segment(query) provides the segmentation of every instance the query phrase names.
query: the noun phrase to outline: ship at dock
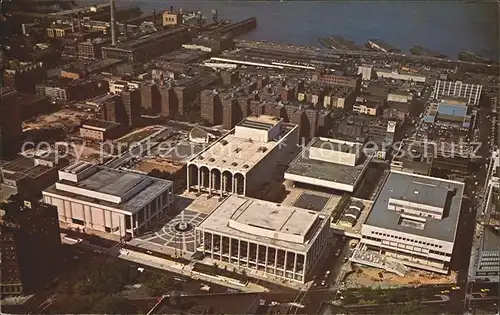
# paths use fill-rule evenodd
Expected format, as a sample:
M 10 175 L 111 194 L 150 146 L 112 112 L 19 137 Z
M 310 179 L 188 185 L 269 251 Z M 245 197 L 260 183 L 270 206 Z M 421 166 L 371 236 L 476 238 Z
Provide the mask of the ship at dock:
M 401 52 L 401 50 L 393 46 L 382 40 L 378 39 L 369 39 L 365 46 L 370 49 L 381 52 L 390 53 L 397 53 Z
M 444 54 L 434 51 L 427 49 L 421 46 L 413 46 L 410 50 L 410 51 L 413 55 L 422 56 L 432 57 L 439 58 L 447 58 L 448 56 Z
M 320 44 L 321 44 L 327 48 L 338 50 L 358 50 L 362 49 L 358 46 L 352 41 L 350 41 L 341 36 L 336 35 L 333 35 L 322 38 L 319 38 L 318 40 Z
M 484 63 L 490 64 L 494 63 L 494 61 L 469 51 L 463 51 L 459 53 L 458 58 L 459 60 L 471 62 Z

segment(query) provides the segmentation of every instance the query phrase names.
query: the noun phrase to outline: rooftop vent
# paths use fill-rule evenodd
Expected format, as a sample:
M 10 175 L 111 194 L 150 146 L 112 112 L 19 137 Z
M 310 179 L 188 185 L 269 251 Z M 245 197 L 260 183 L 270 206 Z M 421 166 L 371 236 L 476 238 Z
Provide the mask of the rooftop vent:
M 199 156 L 198 158 L 199 160 L 203 160 L 205 158 L 203 156 Z
M 243 166 L 244 169 L 248 169 L 249 167 L 249 165 L 245 164 Z
M 242 149 L 241 148 L 237 148 L 233 151 L 236 153 L 239 153 Z
M 267 150 L 267 148 L 262 146 L 257 150 L 260 152 L 266 152 Z
M 235 162 L 232 162 L 231 165 L 235 167 L 239 164 Z
M 419 194 L 419 191 L 415 190 L 417 191 L 414 191 L 414 194 L 417 195 Z
M 228 144 L 228 141 L 226 140 L 221 140 L 221 144 L 224 146 Z
M 210 162 L 214 162 L 216 160 L 214 158 L 210 158 L 209 160 Z

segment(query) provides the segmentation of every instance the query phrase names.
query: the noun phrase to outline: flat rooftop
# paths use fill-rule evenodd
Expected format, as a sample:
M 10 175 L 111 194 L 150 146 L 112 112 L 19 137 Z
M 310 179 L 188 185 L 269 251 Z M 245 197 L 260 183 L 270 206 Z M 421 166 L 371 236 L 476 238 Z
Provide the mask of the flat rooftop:
M 353 167 L 351 166 L 333 163 L 317 160 L 310 159 L 309 157 L 301 157 L 292 163 L 286 172 L 291 174 L 313 178 L 343 184 L 354 185 L 356 181 L 360 176 L 366 166 L 364 163 L 359 164 Z
M 96 119 L 90 119 L 86 121 L 82 124 L 83 129 L 84 128 L 89 128 L 87 127 L 96 128 L 107 130 L 114 128 L 120 125 L 121 124 L 111 121 L 102 120 Z
M 260 115 L 258 116 L 250 116 L 246 118 L 241 122 L 237 125 L 239 126 L 257 129 L 262 130 L 266 130 L 268 131 L 277 124 L 280 120 L 279 118 L 272 116 L 264 115 Z
M 436 178 L 406 173 L 392 171 L 388 176 L 379 194 L 374 203 L 371 211 L 364 224 L 377 227 L 409 234 L 436 239 L 449 242 L 454 242 L 461 208 L 464 187 L 463 183 Z M 442 219 L 435 219 L 427 218 L 423 228 L 416 228 L 400 224 L 400 213 L 388 209 L 389 198 L 395 198 L 402 199 L 405 198 L 418 198 L 418 202 L 426 204 L 444 204 L 444 215 Z M 419 190 L 418 194 L 414 193 Z
M 319 137 L 314 140 L 310 146 L 311 147 L 313 147 L 327 150 L 338 151 L 338 152 L 355 153 L 357 148 L 362 146 L 362 144 L 360 143 L 351 142 L 333 139 L 327 139 L 319 138 Z
M 328 223 L 327 219 L 321 216 L 317 212 L 298 208 L 235 195 L 231 195 L 222 203 L 208 216 L 201 222 L 197 229 L 233 237 L 266 244 L 272 244 L 276 246 L 296 251 L 306 251 L 312 244 L 324 225 Z M 230 226 L 230 220 L 237 222 L 239 225 L 264 231 L 265 230 L 274 235 L 281 234 L 289 235 L 291 240 L 295 236 L 300 236 L 304 238 L 306 242 L 300 243 L 286 240 L 276 237 L 268 237 L 264 236 L 260 233 L 253 234 Z
M 180 27 L 171 28 L 164 30 L 159 31 L 133 39 L 119 43 L 118 43 L 116 47 L 105 47 L 105 49 L 112 49 L 133 50 L 139 48 L 149 42 L 155 41 L 172 35 L 187 30 L 187 27 L 183 26 L 178 26 Z
M 53 168 L 45 165 L 40 165 L 36 164 L 35 158 L 30 158 L 22 156 L 13 161 L 2 166 L 2 171 L 8 174 L 7 178 L 14 180 L 18 180 L 26 176 L 30 178 L 36 178 L 47 172 Z
M 234 130 L 227 134 L 209 147 L 195 156 L 190 162 L 199 165 L 205 165 L 210 167 L 214 167 L 231 170 L 237 172 L 246 173 L 256 165 L 260 161 L 272 150 L 279 145 L 280 141 L 279 139 L 272 140 L 268 142 L 262 142 L 245 138 L 235 137 Z M 280 136 L 284 136 L 297 126 L 283 123 Z M 251 128 L 256 128 L 252 126 Z
M 128 199 L 120 203 L 116 203 L 103 200 L 80 194 L 57 189 L 55 184 L 44 190 L 44 192 L 55 194 L 87 202 L 110 207 L 125 211 L 130 213 L 134 213 L 138 211 L 151 201 L 151 199 L 171 186 L 173 182 L 138 174 L 97 166 L 98 170 L 97 172 L 78 182 L 74 182 L 66 180 L 59 180 L 58 183 L 64 184 L 73 187 L 88 190 L 93 192 L 117 196 L 121 196 L 125 195 L 132 189 L 138 185 L 145 184 L 144 188 Z
M 500 231 L 493 226 L 491 225 L 485 225 L 484 228 L 484 235 L 483 235 L 481 251 L 497 251 L 499 250 L 500 238 Z

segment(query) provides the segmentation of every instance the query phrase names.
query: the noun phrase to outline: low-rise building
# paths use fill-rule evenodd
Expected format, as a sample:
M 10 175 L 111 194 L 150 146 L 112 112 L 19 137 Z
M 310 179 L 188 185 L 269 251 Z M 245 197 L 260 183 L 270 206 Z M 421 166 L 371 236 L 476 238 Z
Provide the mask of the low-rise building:
M 371 158 L 365 156 L 363 150 L 363 144 L 334 139 L 322 138 L 314 138 L 290 164 L 290 166 L 285 173 L 284 178 L 293 182 L 349 192 L 354 192 L 364 173 Z
M 80 135 L 82 138 L 86 138 L 94 140 L 103 141 L 115 139 L 121 135 L 123 131 L 120 124 L 112 121 L 101 120 L 95 119 L 85 121 L 80 128 Z
M 436 100 L 443 96 L 451 96 L 456 97 L 463 98 L 467 99 L 468 104 L 473 105 L 478 105 L 481 95 L 483 85 L 476 82 L 451 81 L 441 80 L 435 80 L 434 90 L 432 95 Z
M 266 276 L 271 276 L 302 283 L 306 282 L 311 272 L 326 246 L 329 235 L 329 221 L 328 217 L 317 212 L 234 195 L 227 199 L 220 205 L 196 227 L 195 235 L 197 251 L 213 260 L 225 262 L 240 267 L 261 272 Z
M 43 191 L 43 201 L 57 207 L 60 222 L 62 227 L 83 229 L 87 233 L 96 233 L 101 236 L 116 239 L 128 239 L 140 235 L 145 227 L 168 213 L 172 206 L 173 201 L 172 182 L 143 175 L 112 169 L 102 166 L 95 165 L 87 162 L 79 161 L 59 171 L 59 180 L 53 185 Z
M 54 153 L 42 153 L 31 157 L 20 156 L 13 161 L 2 165 L 1 174 L 2 178 L 1 189 L 1 200 L 7 199 L 9 196 L 17 194 L 26 198 L 38 197 L 44 189 L 57 182 L 57 173 L 59 169 L 68 165 L 68 160 L 59 157 Z
M 274 172 L 279 162 L 286 158 L 290 158 L 290 154 L 297 148 L 298 127 L 293 124 L 285 124 L 282 119 L 270 116 L 262 115 L 258 116 L 250 116 L 245 119 L 226 135 L 199 153 L 189 161 L 187 172 L 187 189 L 212 194 L 226 195 L 235 194 L 247 196 L 257 193 L 270 178 L 270 174 Z
M 382 69 L 378 68 L 374 70 L 378 78 L 384 78 L 405 81 L 411 81 L 425 83 L 426 81 L 426 76 L 417 73 L 413 73 L 401 70 L 396 70 Z
M 406 266 L 444 274 L 448 274 L 457 234 L 459 217 L 461 213 L 464 183 L 426 176 L 395 171 L 391 171 L 385 181 L 361 230 L 362 236 L 360 247 L 363 251 L 381 253 L 389 259 L 400 263 Z

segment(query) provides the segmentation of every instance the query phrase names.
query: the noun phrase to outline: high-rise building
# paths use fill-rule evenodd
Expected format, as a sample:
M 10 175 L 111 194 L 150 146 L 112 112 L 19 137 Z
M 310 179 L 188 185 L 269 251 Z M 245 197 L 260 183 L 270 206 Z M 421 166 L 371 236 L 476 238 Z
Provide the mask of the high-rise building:
M 141 93 L 141 105 L 144 113 L 148 115 L 156 115 L 160 113 L 161 109 L 161 95 L 157 85 L 151 82 L 146 82 L 141 85 L 140 91 Z
M 16 295 L 34 292 L 43 287 L 53 278 L 57 270 L 58 254 L 61 244 L 57 210 L 55 206 L 35 201 L 24 201 L 16 195 L 0 205 L 0 250 L 2 262 L 0 266 L 1 295 Z
M 139 90 L 131 90 L 127 88 L 123 91 L 121 96 L 124 108 L 128 118 L 128 126 L 133 127 L 139 126 L 141 123 L 141 94 Z
M 221 73 L 222 81 L 224 85 L 229 86 L 237 85 L 239 82 L 239 72 L 237 71 L 225 71 Z
M 216 125 L 222 124 L 222 106 L 219 94 L 216 90 L 205 90 L 201 92 L 201 118 L 205 120 L 207 124 Z
M 4 100 L 12 93 L 16 93 L 14 90 L 10 89 L 9 90 L 2 88 L 2 92 L 1 96 L 2 100 L 0 103 L 0 158 L 4 158 L 19 152 L 23 131 L 22 132 L 21 104 L 14 102 L 9 102 Z
M 223 108 L 223 128 L 227 129 L 231 129 L 244 118 L 241 113 L 241 109 L 239 105 L 237 97 L 231 96 L 226 97 L 222 102 Z
M 161 108 L 160 112 L 162 116 L 167 117 L 173 117 L 177 112 L 178 104 L 177 97 L 175 93 L 173 88 L 170 86 L 161 86 L 160 88 Z

